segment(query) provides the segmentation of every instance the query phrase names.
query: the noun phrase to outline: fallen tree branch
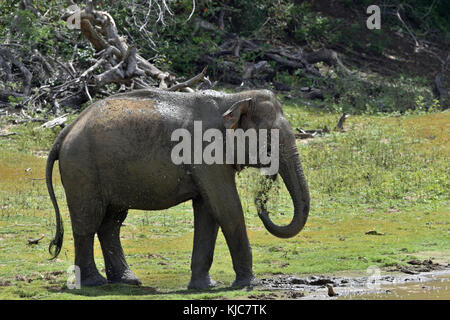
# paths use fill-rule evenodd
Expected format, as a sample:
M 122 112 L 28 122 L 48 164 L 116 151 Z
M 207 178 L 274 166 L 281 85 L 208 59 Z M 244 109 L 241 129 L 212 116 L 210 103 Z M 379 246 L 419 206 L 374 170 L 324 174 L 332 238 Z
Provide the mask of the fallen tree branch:
M 317 99 L 324 100 L 324 96 L 322 90 L 316 88 L 308 87 L 303 87 L 299 90 L 301 90 L 305 99 L 311 99 L 309 100 Z
M 2 55 L 4 59 L 8 60 L 13 64 L 22 72 L 23 76 L 23 87 L 22 91 L 23 95 L 27 96 L 30 94 L 31 88 L 32 75 L 30 71 L 27 69 L 23 63 L 14 57 L 14 56 L 9 50 L 0 48 L 0 55 Z
M 435 76 L 435 80 L 434 81 L 436 90 L 438 94 L 440 100 L 446 101 L 448 99 L 449 95 L 443 83 L 447 68 L 447 67 L 450 63 L 450 53 L 447 57 L 446 60 L 441 59 L 440 57 L 435 54 L 434 54 L 439 60 L 441 63 L 441 71 Z
M 35 239 L 28 239 L 28 244 L 30 245 L 34 244 L 38 244 L 40 240 L 44 239 L 45 235 L 43 235 L 39 238 Z
M 12 76 L 12 72 L 11 67 L 4 58 L 3 59 L 1 55 L 0 57 L 0 68 L 1 66 L 6 74 L 5 80 L 8 81 L 6 82 L 12 81 L 13 77 Z
M 170 91 L 183 90 L 193 90 L 187 87 L 198 82 L 196 77 L 180 84 L 176 80 L 175 76 L 168 72 L 162 71 L 138 54 L 135 46 L 129 46 L 123 38 L 119 36 L 114 20 L 110 14 L 103 11 L 95 10 L 93 1 L 87 1 L 85 9 L 79 12 L 80 18 L 80 25 L 81 31 L 84 36 L 93 46 L 99 59 L 87 70 L 81 76 L 86 79 L 87 83 L 93 85 L 95 90 L 98 91 L 107 84 L 113 83 L 138 88 L 148 87 L 146 79 L 147 76 L 158 82 L 158 87 L 165 90 L 170 89 Z M 67 18 L 73 14 L 73 12 L 66 12 L 62 19 Z M 101 73 L 96 75 L 90 75 L 98 69 L 103 69 Z M 165 10 L 170 13 L 170 11 L 164 1 Z M 89 97 L 89 91 L 85 90 L 85 97 Z M 169 88 L 175 86 L 174 90 Z
M 67 116 L 70 114 L 68 113 L 65 114 L 47 122 L 46 122 L 37 128 L 37 129 L 46 128 L 52 128 L 58 126 L 62 126 L 67 120 Z
M 4 90 L 0 90 L 0 101 L 8 102 L 10 98 L 10 97 L 17 98 L 25 98 L 25 95 L 21 93 L 13 92 L 15 91 Z
M 34 118 L 31 118 L 27 119 L 22 119 L 18 120 L 18 119 L 11 120 L 12 123 L 15 124 L 21 124 L 31 122 L 40 123 L 44 123 L 48 120 L 42 119 Z
M 264 42 L 259 39 L 247 39 L 234 35 L 230 35 L 229 39 L 222 44 L 214 51 L 209 53 L 204 59 L 205 62 L 212 65 L 213 69 L 221 72 L 222 77 L 225 81 L 231 77 L 233 79 L 232 83 L 238 82 L 229 73 L 230 69 L 239 69 L 229 65 L 234 62 L 234 58 L 239 59 L 241 52 L 250 52 L 264 60 L 252 62 L 254 64 L 248 64 L 249 67 L 245 67 L 242 73 L 242 79 L 241 83 L 248 81 L 253 75 L 254 68 L 262 67 L 264 61 L 274 61 L 276 70 L 288 70 L 291 74 L 299 70 L 303 70 L 308 77 L 317 78 L 323 78 L 315 64 L 321 62 L 336 68 L 338 73 L 342 71 L 346 76 L 352 72 L 344 65 L 335 51 L 329 49 L 325 49 L 309 52 L 305 52 L 300 49 L 292 47 L 285 47 L 279 46 L 268 49 L 263 46 Z M 319 97 L 323 97 L 318 91 L 314 93 Z
M 49 77 L 53 76 L 54 72 L 55 72 L 53 68 L 50 64 L 45 58 L 38 50 L 34 49 L 33 52 L 33 54 L 31 58 L 32 61 L 36 60 L 40 62 L 42 66 L 43 69 L 47 75 Z
M 338 123 L 336 124 L 335 129 L 337 129 L 341 131 L 344 131 L 344 127 L 343 126 L 345 121 L 349 116 L 348 114 L 344 112 L 339 119 Z
M 0 104 L 12 107 L 11 98 L 24 98 L 18 102 L 24 105 L 51 105 L 57 115 L 60 109 L 65 107 L 78 108 L 87 101 L 92 101 L 97 93 L 107 96 L 118 90 L 140 89 L 152 86 L 156 80 L 158 86 L 163 89 L 168 88 L 178 83 L 175 76 L 171 73 L 162 71 L 138 54 L 135 46 L 127 44 L 125 39 L 119 35 L 113 18 L 106 12 L 95 10 L 94 2 L 88 1 L 84 10 L 79 10 L 71 1 L 67 1 L 68 8 L 61 19 L 66 20 L 76 14 L 80 16 L 80 28 L 83 35 L 92 45 L 95 50 L 94 58 L 90 58 L 91 66 L 78 72 L 72 64 L 75 58 L 76 46 L 71 61 L 64 63 L 55 58 L 42 56 L 38 51 L 33 51 L 30 62 L 39 62 L 46 75 L 45 82 L 50 76 L 62 84 L 55 85 L 42 85 L 38 87 L 34 94 L 30 95 L 31 79 L 26 73 L 25 69 L 21 67 L 22 73 L 27 76 L 22 77 L 24 86 L 23 93 L 11 92 L 6 88 L 0 91 Z M 0 67 L 6 72 L 2 80 L 14 80 L 14 75 L 10 72 L 11 66 L 10 60 L 14 57 L 12 53 L 8 55 L 5 49 L 0 57 Z M 42 73 L 41 69 L 32 69 L 30 71 Z M 109 84 L 116 84 L 117 87 L 105 87 Z M 168 8 L 163 9 L 168 12 Z M 185 88 L 181 90 L 191 90 Z
M 304 54 L 304 57 L 308 64 L 314 64 L 318 62 L 323 62 L 330 66 L 334 66 L 334 67 L 338 66 L 347 74 L 351 74 L 351 71 L 343 64 L 338 55 L 335 51 L 328 49 L 324 49 L 326 48 L 320 50 Z
M 243 81 L 249 80 L 254 77 L 259 73 L 263 73 L 267 75 L 267 79 L 268 78 L 272 79 L 275 74 L 274 70 L 272 68 L 269 63 L 265 60 L 261 61 L 257 62 L 259 63 L 249 64 L 244 67 L 242 78 Z
M 296 129 L 297 132 L 295 134 L 296 139 L 308 139 L 322 136 L 325 134 L 330 132 L 330 131 L 326 126 L 322 129 L 304 130 L 297 128 Z M 344 131 L 343 124 L 344 126 L 345 119 L 349 117 L 349 115 L 344 112 L 340 117 L 338 122 L 335 127 L 335 130 Z
M 0 137 L 8 137 L 16 135 L 20 135 L 16 132 L 9 132 L 11 133 L 0 134 Z
M 203 68 L 202 72 L 190 79 L 182 83 L 179 83 L 165 90 L 170 91 L 177 91 L 187 87 L 191 87 L 198 82 L 204 80 L 206 73 L 207 68 L 208 70 L 208 66 L 207 66 Z
M 314 138 L 330 132 L 328 128 L 326 126 L 322 129 L 304 130 L 303 130 L 299 128 L 296 128 L 297 133 L 295 135 L 296 138 L 299 139 L 303 139 Z

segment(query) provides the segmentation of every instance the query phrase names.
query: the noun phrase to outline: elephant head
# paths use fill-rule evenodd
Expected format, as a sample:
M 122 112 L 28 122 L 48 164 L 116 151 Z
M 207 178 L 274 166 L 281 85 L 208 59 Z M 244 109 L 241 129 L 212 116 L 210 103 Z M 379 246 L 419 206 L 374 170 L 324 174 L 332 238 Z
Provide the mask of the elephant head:
M 279 138 L 278 144 L 279 166 L 279 172 L 289 192 L 293 202 L 294 210 L 292 219 L 290 223 L 284 226 L 280 226 L 274 223 L 270 218 L 266 205 L 268 192 L 276 175 L 267 176 L 268 183 L 264 185 L 263 189 L 255 196 L 255 202 L 259 216 L 267 230 L 274 235 L 281 238 L 288 238 L 297 235 L 302 229 L 306 223 L 309 212 L 310 204 L 310 200 L 308 188 L 297 149 L 295 136 L 289 123 L 284 116 L 281 104 L 272 92 L 265 90 L 258 90 L 241 93 L 238 101 L 233 104 L 222 116 L 224 125 L 226 129 L 242 128 L 243 130 L 254 129 L 258 130 L 265 129 L 270 131 L 273 129 L 277 130 Z M 261 167 L 261 162 L 254 165 L 251 164 L 248 166 Z M 269 146 L 270 151 L 275 146 Z M 272 139 L 268 140 L 273 143 Z

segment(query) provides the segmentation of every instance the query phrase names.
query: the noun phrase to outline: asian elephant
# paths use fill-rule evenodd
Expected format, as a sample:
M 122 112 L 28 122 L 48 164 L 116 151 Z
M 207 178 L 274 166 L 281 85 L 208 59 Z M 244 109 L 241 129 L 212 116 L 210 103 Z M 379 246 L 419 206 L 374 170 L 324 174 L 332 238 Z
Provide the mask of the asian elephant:
M 248 164 L 248 155 L 243 165 L 212 163 L 174 164 L 171 157 L 172 150 L 176 144 L 171 138 L 173 131 L 181 127 L 193 132 L 194 121 L 201 121 L 203 129 L 215 128 L 225 133 L 226 129 L 277 129 L 279 133 L 279 172 L 293 201 L 293 216 L 291 222 L 284 226 L 275 225 L 269 217 L 263 197 L 259 195 L 256 200 L 259 216 L 268 231 L 277 237 L 286 238 L 296 236 L 306 223 L 310 205 L 309 193 L 299 157 L 294 134 L 283 113 L 281 104 L 273 93 L 267 90 L 254 90 L 230 94 L 210 90 L 191 93 L 171 92 L 155 89 L 143 89 L 115 95 L 94 103 L 84 110 L 76 120 L 62 130 L 49 153 L 46 168 L 46 181 L 51 200 L 56 212 L 56 235 L 48 247 L 54 258 L 59 254 L 63 240 L 63 225 L 52 184 L 52 173 L 55 160 L 59 160 L 60 175 L 65 192 L 72 225 L 75 250 L 75 265 L 79 267 L 82 287 L 114 283 L 140 284 L 140 280 L 131 271 L 126 261 L 120 241 L 120 228 L 127 215 L 129 209 L 148 210 L 162 210 L 192 199 L 194 215 L 194 235 L 191 265 L 191 278 L 188 288 L 207 288 L 216 284 L 209 275 L 218 229 L 221 228 L 230 252 L 236 277 L 233 286 L 248 286 L 256 281 L 252 269 L 252 254 L 246 230 L 243 211 L 235 182 L 235 173 L 246 166 L 263 167 L 261 163 Z M 98 235 L 104 257 L 107 280 L 97 270 L 93 255 L 94 234 Z M 268 180 L 273 179 L 276 175 L 268 176 Z

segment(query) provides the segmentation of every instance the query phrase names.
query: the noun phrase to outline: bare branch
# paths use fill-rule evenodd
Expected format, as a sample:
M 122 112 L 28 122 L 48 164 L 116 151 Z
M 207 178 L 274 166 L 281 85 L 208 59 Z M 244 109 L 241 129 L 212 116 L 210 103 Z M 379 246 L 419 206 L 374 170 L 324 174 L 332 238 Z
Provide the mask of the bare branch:
M 23 87 L 22 91 L 25 96 L 29 96 L 31 89 L 32 73 L 27 69 L 23 63 L 14 57 L 14 56 L 9 50 L 5 49 L 0 49 L 0 53 L 3 57 L 4 58 L 8 60 L 18 68 L 22 73 L 24 77 L 23 83 Z
M 179 83 L 167 89 L 167 91 L 177 91 L 187 87 L 191 87 L 198 82 L 203 80 L 205 76 L 208 66 L 206 66 L 202 71 L 202 72 L 190 79 L 182 83 Z

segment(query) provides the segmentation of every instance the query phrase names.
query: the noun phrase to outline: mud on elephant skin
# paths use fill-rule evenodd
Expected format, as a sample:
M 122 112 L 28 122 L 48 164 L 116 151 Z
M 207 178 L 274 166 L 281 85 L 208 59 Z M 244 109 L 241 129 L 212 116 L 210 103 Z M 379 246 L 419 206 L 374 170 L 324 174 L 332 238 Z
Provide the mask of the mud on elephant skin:
M 52 184 L 53 163 L 58 160 L 72 225 L 75 249 L 75 263 L 80 269 L 82 286 L 100 285 L 108 282 L 117 283 L 140 284 L 139 280 L 131 271 L 126 261 L 120 241 L 120 227 L 130 209 L 145 210 L 163 210 L 189 200 L 193 200 L 194 222 L 194 235 L 189 288 L 207 288 L 216 284 L 209 275 L 219 226 L 227 242 L 236 276 L 233 286 L 248 286 L 255 280 L 252 268 L 252 256 L 240 200 L 235 183 L 235 172 L 247 166 L 263 168 L 262 162 L 251 162 L 247 153 L 243 165 L 212 163 L 174 165 L 170 155 L 177 142 L 172 141 L 171 136 L 175 129 L 183 128 L 194 134 L 194 122 L 201 121 L 204 130 L 216 128 L 225 135 L 227 129 L 260 130 L 278 129 L 279 172 L 292 198 L 294 210 L 291 222 L 284 226 L 275 225 L 269 217 L 266 207 L 266 190 L 262 190 L 255 199 L 259 216 L 269 232 L 278 237 L 287 238 L 298 234 L 306 222 L 309 210 L 309 193 L 296 146 L 294 133 L 284 116 L 281 105 L 272 91 L 258 90 L 229 94 L 213 91 L 204 91 L 192 93 L 168 92 L 155 89 L 146 89 L 116 95 L 94 103 L 82 112 L 77 119 L 63 130 L 55 141 L 47 159 L 46 178 L 50 197 L 56 212 L 56 234 L 49 248 L 55 258 L 59 254 L 63 240 L 63 225 Z M 94 234 L 98 235 L 104 257 L 107 281 L 97 270 L 93 255 Z M 268 182 L 275 177 L 268 176 Z

